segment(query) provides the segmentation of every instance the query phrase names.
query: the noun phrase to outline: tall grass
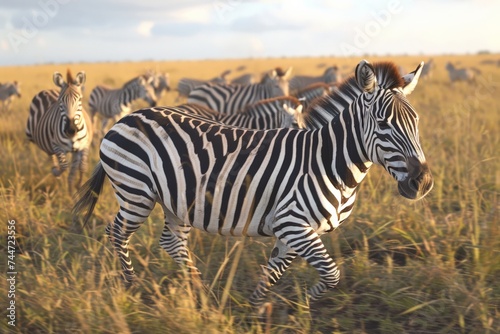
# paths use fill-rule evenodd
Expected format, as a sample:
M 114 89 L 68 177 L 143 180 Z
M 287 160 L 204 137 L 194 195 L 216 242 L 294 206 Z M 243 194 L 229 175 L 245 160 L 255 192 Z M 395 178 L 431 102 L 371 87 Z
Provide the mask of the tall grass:
M 259 314 L 249 307 L 247 301 L 260 276 L 260 265 L 266 263 L 272 240 L 256 238 L 227 238 L 194 231 L 189 240 L 197 265 L 203 273 L 203 285 L 190 284 L 182 271 L 157 244 L 162 228 L 162 212 L 157 209 L 131 240 L 131 253 L 138 275 L 138 281 L 127 290 L 120 279 L 121 268 L 104 233 L 105 225 L 112 221 L 117 208 L 111 188 L 106 184 L 88 228 L 81 233 L 72 230 L 70 212 L 74 198 L 67 193 L 65 177 L 56 180 L 50 173 L 50 162 L 47 156 L 25 140 L 24 129 L 30 98 L 41 89 L 52 88 L 52 71 L 64 72 L 67 65 L 33 66 L 1 68 L 6 80 L 22 81 L 23 97 L 13 102 L 13 110 L 3 115 L 0 124 L 0 152 L 2 171 L 0 179 L 0 233 L 6 235 L 8 219 L 15 220 L 19 247 L 15 260 L 18 273 L 16 284 L 17 327 L 7 326 L 5 303 L 1 308 L 0 330 L 25 333 L 317 333 L 499 333 L 500 273 L 499 191 L 500 185 L 499 136 L 499 117 L 500 69 L 479 62 L 486 57 L 463 56 L 452 58 L 463 66 L 475 66 L 483 71 L 475 85 L 460 83 L 450 87 L 444 68 L 446 57 L 434 57 L 438 68 L 431 79 L 421 81 L 410 99 L 420 115 L 421 141 L 435 179 L 435 186 L 430 195 L 420 202 L 407 201 L 398 196 L 393 180 L 380 168 L 374 167 L 362 185 L 354 213 L 343 226 L 322 238 L 339 264 L 342 276 L 339 288 L 309 306 L 304 293 L 317 279 L 317 273 L 300 259 L 296 260 L 270 295 L 270 301 Z M 148 68 L 170 72 L 173 88 L 182 76 L 208 78 L 244 63 L 250 72 L 258 73 L 276 66 L 294 66 L 295 73 L 321 73 L 318 63 L 334 63 L 351 70 L 360 59 L 308 59 L 143 63 L 70 64 L 72 71 L 85 70 L 87 74 L 85 99 L 96 84 L 104 82 L 117 86 Z M 401 57 L 394 60 L 411 70 L 421 57 Z M 98 140 L 91 151 L 91 166 L 98 160 Z M 0 282 L 2 302 L 7 295 L 7 283 L 4 278 Z M 176 93 L 168 93 L 161 104 L 172 104 Z M 3 255 L 0 270 L 7 272 Z M 3 241 L 1 251 L 8 254 Z

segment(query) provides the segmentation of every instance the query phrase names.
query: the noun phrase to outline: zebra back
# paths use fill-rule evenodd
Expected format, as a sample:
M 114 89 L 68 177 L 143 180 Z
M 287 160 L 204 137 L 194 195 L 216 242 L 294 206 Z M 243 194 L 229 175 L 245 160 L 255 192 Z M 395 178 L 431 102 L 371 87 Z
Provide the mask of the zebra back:
M 248 105 L 266 99 L 286 95 L 288 95 L 288 81 L 292 68 L 289 68 L 286 72 L 278 68 L 269 73 L 269 75 L 260 83 L 248 85 L 227 85 L 207 83 L 191 91 L 188 97 L 188 103 L 196 103 L 222 113 L 229 114 L 233 114 L 242 111 Z
M 342 78 L 338 66 L 332 66 L 327 68 L 322 75 L 318 76 L 297 75 L 293 77 L 290 81 L 290 90 L 294 96 L 297 91 L 304 89 L 309 86 L 316 83 L 320 83 L 333 84 L 341 82 Z

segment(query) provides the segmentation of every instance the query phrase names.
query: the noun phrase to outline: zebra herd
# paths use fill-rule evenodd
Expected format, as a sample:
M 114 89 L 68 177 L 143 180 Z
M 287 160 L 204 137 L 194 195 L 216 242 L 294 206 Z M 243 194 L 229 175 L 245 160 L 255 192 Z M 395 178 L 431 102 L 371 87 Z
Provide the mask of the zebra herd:
M 100 145 L 100 159 L 89 180 L 79 189 L 73 211 L 74 218 L 83 216 L 84 224 L 90 219 L 106 178 L 110 180 L 120 209 L 105 229 L 120 261 L 125 282 L 133 282 L 136 276 L 128 248 L 130 239 L 151 213 L 156 203 L 160 204 L 164 213 L 164 226 L 159 244 L 178 264 L 195 276 L 201 275 L 192 259 L 187 243 L 190 230 L 194 227 L 212 234 L 231 236 L 251 236 L 274 237 L 276 241 L 260 280 L 250 299 L 252 305 L 259 306 L 264 300 L 267 292 L 279 279 L 295 257 L 300 256 L 318 271 L 320 279 L 307 293 L 313 301 L 337 285 L 340 275 L 337 266 L 326 250 L 320 236 L 337 228 L 352 213 L 359 185 L 373 164 L 382 166 L 397 182 L 399 193 L 408 199 L 421 199 L 432 189 L 433 179 L 420 144 L 418 129 L 418 115 L 407 99 L 416 86 L 423 69 L 423 62 L 413 72 L 401 76 L 396 65 L 389 63 L 372 64 L 362 60 L 357 66 L 353 75 L 334 87 L 315 87 L 317 96 L 305 109 L 298 98 L 287 96 L 289 71 L 276 69 L 259 83 L 235 88 L 225 83 L 204 83 L 193 88 L 189 94 L 187 104 L 167 107 L 150 107 L 136 111 L 119 119 L 104 136 Z M 85 77 L 74 79 L 68 74 L 66 82 L 55 76 L 53 81 L 62 88 L 55 107 L 48 109 L 61 115 L 59 132 L 70 134 L 82 128 L 82 122 L 69 116 L 75 102 L 82 101 L 75 86 L 81 85 Z

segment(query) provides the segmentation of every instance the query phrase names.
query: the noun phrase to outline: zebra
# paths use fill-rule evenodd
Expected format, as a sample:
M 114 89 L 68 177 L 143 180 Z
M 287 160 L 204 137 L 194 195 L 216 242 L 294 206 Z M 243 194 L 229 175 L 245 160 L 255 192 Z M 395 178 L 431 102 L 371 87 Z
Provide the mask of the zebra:
M 331 66 L 324 71 L 323 75 L 315 77 L 311 76 L 297 75 L 290 79 L 289 86 L 290 91 L 293 93 L 299 90 L 303 89 L 312 84 L 320 82 L 331 84 L 339 83 L 343 80 L 339 68 L 336 66 Z
M 74 79 L 68 68 L 65 82 L 63 77 L 58 71 L 53 74 L 53 82 L 60 88 L 60 92 L 55 90 L 43 90 L 34 96 L 29 107 L 30 111 L 25 132 L 28 139 L 49 155 L 52 156 L 53 163 L 52 174 L 58 178 L 68 167 L 68 162 L 66 158 L 67 153 L 72 152 L 72 157 L 70 171 L 68 177 L 68 188 L 71 194 L 73 186 L 79 189 L 83 174 L 87 172 L 88 167 L 87 163 L 88 153 L 92 138 L 92 124 L 89 116 L 82 106 L 82 87 L 86 79 L 85 72 L 79 72 Z M 75 183 L 74 180 L 78 168 L 79 174 Z
M 141 75 L 130 80 L 124 84 L 121 88 L 113 89 L 100 85 L 96 86 L 91 92 L 89 100 L 89 105 L 92 121 L 95 122 L 95 116 L 98 112 L 102 118 L 102 127 L 101 131 L 104 132 L 109 119 L 113 118 L 115 123 L 120 118 L 131 111 L 131 106 L 132 102 L 138 99 L 143 99 L 152 107 L 156 105 L 156 97 L 152 83 L 155 76 L 147 75 Z
M 2 84 L 0 84 L 0 101 L 2 101 L 2 106 L 1 111 L 7 111 L 10 109 L 10 105 L 14 96 L 21 97 L 21 94 L 20 83 L 16 81 L 12 81 L 14 82 L 9 82 Z
M 431 78 L 432 77 L 432 73 L 435 67 L 435 64 L 433 59 L 431 58 L 424 66 L 422 70 L 421 77 L 421 79 Z
M 114 220 L 106 229 L 122 265 L 125 282 L 133 282 L 135 274 L 129 254 L 128 245 L 131 236 L 149 216 L 157 201 L 164 210 L 165 225 L 160 240 L 161 247 L 180 265 L 196 277 L 201 274 L 191 259 L 187 244 L 188 234 L 193 227 L 214 234 L 229 236 L 252 236 L 275 237 L 276 241 L 263 275 L 250 299 L 252 306 L 261 305 L 270 287 L 275 284 L 298 254 L 318 271 L 320 280 L 308 290 L 309 300 L 315 300 L 338 284 L 339 270 L 319 237 L 336 228 L 351 214 L 359 185 L 373 164 L 379 164 L 397 181 L 399 192 L 403 197 L 417 200 L 429 193 L 433 185 L 433 179 L 420 144 L 418 132 L 418 115 L 406 98 L 416 86 L 423 64 L 422 62 L 407 82 L 401 78 L 394 64 L 373 65 L 363 59 L 356 67 L 355 76 L 330 95 L 330 108 L 335 109 L 337 116 L 323 128 L 313 130 L 285 128 L 269 130 L 252 130 L 224 125 L 182 112 L 174 107 L 142 109 L 123 118 L 107 133 L 100 146 L 100 159 L 91 177 L 82 188 L 72 212 L 74 218 L 82 214 L 84 223 L 88 221 L 96 204 L 106 176 L 112 183 L 120 208 Z
M 206 107 L 195 104 L 186 104 L 175 107 L 185 112 L 201 116 L 207 119 L 219 122 L 225 124 L 250 129 L 272 129 L 276 128 L 297 126 L 295 120 L 299 117 L 295 113 L 301 113 L 302 109 L 302 105 L 300 101 L 293 97 L 289 96 L 284 96 L 260 101 L 254 104 L 247 106 L 242 112 L 233 114 L 222 114 Z
M 205 106 L 221 113 L 228 114 L 240 112 L 248 105 L 266 99 L 275 97 L 288 95 L 288 79 L 291 73 L 292 67 L 285 71 L 280 68 L 271 71 L 269 75 L 264 78 L 261 83 L 246 85 L 205 84 L 191 91 L 188 97 L 188 103 L 193 103 Z
M 471 83 L 471 82 L 475 82 L 475 78 L 476 74 L 480 74 L 480 71 L 476 69 L 472 68 L 463 68 L 459 69 L 454 66 L 450 61 L 446 65 L 446 69 L 448 72 L 450 80 L 452 84 L 456 81 L 465 81 Z
M 231 80 L 231 84 L 242 85 L 247 85 L 254 84 L 255 82 L 255 77 L 253 74 L 247 73 L 249 74 L 244 74 L 237 77 Z
M 175 101 L 178 102 L 183 98 L 187 98 L 192 90 L 207 83 L 211 82 L 212 83 L 225 84 L 229 83 L 226 77 L 231 73 L 231 70 L 226 70 L 220 74 L 220 75 L 209 80 L 203 80 L 188 78 L 181 78 L 178 83 L 177 89 L 178 95 Z
M 154 75 L 154 81 L 153 79 L 152 85 L 154 89 L 154 94 L 156 98 L 156 101 L 159 101 L 162 97 L 164 93 L 164 92 L 168 92 L 171 90 L 170 85 L 170 78 L 169 73 L 152 73 L 153 77 Z
M 302 104 L 304 109 L 307 110 L 309 106 L 315 99 L 326 96 L 334 90 L 338 86 L 324 83 L 314 83 L 298 91 L 294 95 Z

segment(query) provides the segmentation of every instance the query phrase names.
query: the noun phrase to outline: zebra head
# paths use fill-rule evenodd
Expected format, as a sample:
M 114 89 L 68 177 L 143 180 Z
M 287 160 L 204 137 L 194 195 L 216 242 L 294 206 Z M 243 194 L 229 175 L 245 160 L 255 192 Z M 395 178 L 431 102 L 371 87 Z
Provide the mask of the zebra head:
M 77 132 L 83 128 L 84 124 L 84 118 L 82 104 L 82 88 L 86 80 L 86 76 L 84 72 L 79 72 L 74 79 L 69 69 L 68 68 L 66 82 L 63 77 L 59 72 L 55 72 L 53 76 L 53 80 L 56 86 L 60 87 L 61 89 L 58 99 L 56 102 L 62 122 L 61 125 L 63 132 L 70 138 L 75 136 Z
M 15 95 L 20 98 L 21 97 L 21 93 L 20 84 L 18 81 L 13 81 L 11 88 L 12 90 L 12 94 L 10 95 Z
M 363 92 L 351 105 L 362 109 L 362 112 L 358 112 L 362 126 L 366 152 L 369 160 L 382 166 L 398 181 L 398 190 L 401 195 L 410 199 L 419 199 L 425 196 L 431 189 L 433 185 L 433 179 L 420 144 L 418 130 L 418 115 L 405 96 L 412 92 L 416 85 L 423 67 L 423 61 L 414 71 L 401 78 L 395 65 L 387 63 L 379 65 L 376 72 L 371 64 L 364 60 L 356 67 L 355 78 Z
M 157 97 L 155 91 L 154 82 L 156 77 L 152 75 L 145 75 L 137 77 L 137 82 L 138 96 L 148 103 L 150 107 L 155 107 L 157 103 Z
M 292 66 L 285 71 L 278 67 L 265 75 L 261 82 L 262 84 L 267 85 L 270 89 L 270 97 L 287 96 L 289 95 L 289 80 L 292 70 Z

